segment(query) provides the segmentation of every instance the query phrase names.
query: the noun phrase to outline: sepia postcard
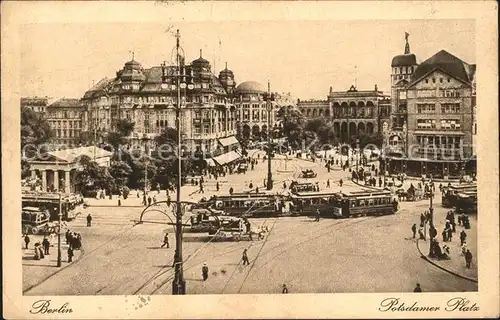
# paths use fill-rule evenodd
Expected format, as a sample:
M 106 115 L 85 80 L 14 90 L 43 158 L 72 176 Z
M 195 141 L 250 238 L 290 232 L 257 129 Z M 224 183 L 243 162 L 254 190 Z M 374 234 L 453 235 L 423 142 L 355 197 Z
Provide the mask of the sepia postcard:
M 10 1 L 2 3 L 1 36 L 2 122 L 2 199 L 3 317 L 10 319 L 52 319 L 395 318 L 476 318 L 499 317 L 498 31 L 497 24 L 498 4 L 492 1 L 350 1 L 130 1 L 120 2 Z

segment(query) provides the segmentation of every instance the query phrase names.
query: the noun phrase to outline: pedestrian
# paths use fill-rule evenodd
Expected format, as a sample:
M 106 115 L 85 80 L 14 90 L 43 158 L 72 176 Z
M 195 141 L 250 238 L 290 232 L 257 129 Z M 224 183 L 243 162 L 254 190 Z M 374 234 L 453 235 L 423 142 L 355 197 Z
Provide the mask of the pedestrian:
M 220 186 L 218 181 L 216 184 L 216 191 L 218 192 L 220 190 Z
M 286 284 L 283 284 L 282 289 L 282 293 L 284 294 L 288 294 L 288 290 Z
M 449 228 L 447 230 L 447 237 L 448 241 L 450 241 L 451 243 L 452 239 L 452 234 L 453 236 L 452 230 L 453 229 Z
M 44 236 L 42 243 L 42 245 L 44 249 L 44 253 L 45 255 L 49 255 L 50 242 L 49 241 L 47 237 L 48 236 Z
M 423 229 L 421 228 L 420 227 L 418 231 L 419 235 L 419 239 L 422 240 L 426 241 L 426 238 L 423 232 Z
M 137 198 L 140 198 L 140 195 L 138 190 L 137 193 Z
M 328 188 L 330 188 L 330 183 L 329 179 L 327 179 L 326 186 Z
M 203 281 L 206 281 L 208 279 L 208 275 L 209 271 L 208 267 L 206 263 L 203 263 L 202 270 L 202 275 Z
M 465 254 L 466 268 L 471 268 L 472 256 L 472 254 L 468 248 Z
M 249 184 L 249 188 L 252 189 L 253 189 L 253 184 L 251 181 Z
M 250 264 L 249 261 L 247 253 L 247 249 L 244 249 L 242 256 L 243 265 L 248 265 Z
M 414 288 L 413 292 L 422 292 L 422 291 L 421 287 L 419 283 L 417 283 L 415 288 Z
M 29 246 L 30 239 L 28 235 L 29 234 L 25 234 L 24 239 L 25 245 L 25 249 L 28 249 L 28 244 Z
M 121 206 L 121 200 L 122 199 L 118 198 L 118 206 Z
M 142 204 L 145 206 L 147 206 L 147 199 L 145 193 L 143 195 L 143 199 Z
M 287 187 L 286 182 L 283 182 L 283 188 L 286 189 Z
M 459 245 L 463 246 L 463 245 L 466 241 L 467 235 L 465 231 L 463 229 L 460 234 L 460 238 L 461 244 Z
M 149 207 L 152 203 L 152 199 L 151 196 L 148 196 L 147 201 L 148 201 L 148 205 Z
M 199 188 L 199 193 L 204 193 L 204 188 L 203 183 L 200 179 Z
M 40 259 L 44 259 L 44 255 L 45 256 L 41 246 L 40 243 L 36 243 L 35 246 L 36 250 L 38 250 L 39 256 Z
M 89 213 L 86 218 L 87 222 L 87 227 L 91 227 L 92 217 L 90 213 Z
M 258 192 L 259 194 L 259 188 L 257 186 L 255 190 L 257 194 Z
M 168 234 L 167 232 L 164 236 L 163 244 L 161 246 L 162 249 L 166 244 L 168 250 L 169 246 L 169 241 Z
M 68 257 L 68 263 L 71 263 L 72 261 L 72 259 L 74 255 L 73 249 L 70 245 L 70 248 L 69 246 L 67 251 Z
M 153 195 L 153 204 L 155 204 L 157 202 L 156 195 Z
M 315 222 L 316 221 L 320 221 L 320 211 L 317 207 L 316 212 Z
M 412 229 L 411 227 L 413 234 L 413 239 L 415 239 L 417 228 L 416 229 L 416 224 L 413 224 Z
M 66 244 L 69 244 L 70 242 L 70 230 L 68 229 L 65 234 Z
M 443 240 L 441 241 L 446 242 L 447 240 L 447 236 L 448 234 L 447 229 L 443 229 L 442 234 L 442 238 Z
M 229 191 L 230 195 L 232 195 L 234 191 L 233 187 L 230 187 Z
M 342 187 L 343 181 L 344 180 L 340 179 L 339 182 L 340 187 Z

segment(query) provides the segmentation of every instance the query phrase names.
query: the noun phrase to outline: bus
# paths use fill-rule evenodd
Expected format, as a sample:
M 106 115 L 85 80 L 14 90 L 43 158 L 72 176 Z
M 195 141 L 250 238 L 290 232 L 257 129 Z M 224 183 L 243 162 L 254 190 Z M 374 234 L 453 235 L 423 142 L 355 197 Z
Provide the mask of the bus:
M 42 210 L 36 207 L 22 207 L 21 217 L 22 229 L 23 234 L 34 234 L 38 233 L 35 230 L 39 227 L 49 222 L 50 215 L 46 210 Z
M 293 205 L 292 214 L 307 215 L 313 215 L 318 208 L 321 216 L 327 217 L 344 218 L 371 215 L 383 215 L 394 214 L 398 209 L 398 203 L 393 197 L 391 191 L 358 191 L 360 192 L 341 193 L 323 193 L 319 192 L 309 193 L 300 193 L 292 195 L 292 203 Z
M 450 185 L 443 188 L 442 193 L 442 206 L 446 208 L 452 208 L 456 205 L 459 193 L 460 194 L 473 195 L 477 195 L 477 184 L 473 183 L 468 183 L 470 184 Z
M 48 211 L 50 216 L 50 221 L 58 220 L 59 208 L 59 202 L 61 198 L 62 218 L 63 221 L 69 221 L 75 218 L 79 214 L 83 213 L 84 205 L 83 197 L 79 194 L 62 194 L 60 197 L 59 193 L 41 192 L 26 192 L 22 194 L 22 206 L 39 208 L 39 209 Z
M 208 205 L 218 210 L 222 210 L 230 215 L 236 216 L 253 217 L 273 216 L 279 214 L 278 208 L 280 203 L 280 200 L 278 196 L 261 193 L 235 193 L 231 195 L 213 196 L 205 203 Z

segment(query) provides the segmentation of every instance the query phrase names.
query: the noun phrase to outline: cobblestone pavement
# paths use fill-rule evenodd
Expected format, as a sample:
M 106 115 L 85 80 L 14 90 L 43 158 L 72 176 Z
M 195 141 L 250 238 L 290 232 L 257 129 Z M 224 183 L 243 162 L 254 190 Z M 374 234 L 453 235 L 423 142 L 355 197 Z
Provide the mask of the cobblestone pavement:
M 284 282 L 292 293 L 321 292 L 399 292 L 412 291 L 417 281 L 425 291 L 477 291 L 477 283 L 463 279 L 442 270 L 422 259 L 411 234 L 411 225 L 419 220 L 420 213 L 428 206 L 428 201 L 402 203 L 398 214 L 376 218 L 368 217 L 342 220 L 326 219 L 316 222 L 306 217 L 287 217 L 249 220 L 255 226 L 267 226 L 271 231 L 262 241 L 214 242 L 204 233 L 185 233 L 183 246 L 184 270 L 188 294 L 239 293 L 279 293 Z M 125 294 L 170 294 L 173 275 L 172 266 L 175 242 L 172 226 L 149 223 L 134 226 L 131 220 L 137 220 L 142 209 L 133 191 L 130 198 L 122 202 L 123 207 L 111 207 L 116 200 L 90 200 L 88 211 L 93 215 L 93 227 L 86 228 L 84 214 L 69 224 L 69 228 L 82 234 L 84 245 L 83 255 L 74 263 L 27 291 L 26 295 L 102 295 Z M 341 190 L 334 182 L 342 178 L 345 182 L 343 189 L 359 190 L 359 186 L 347 180 L 349 172 L 336 169 L 328 173 L 324 164 L 290 158 L 285 167 L 285 160 L 279 155 L 273 162 L 276 192 L 282 192 L 282 182 L 297 178 L 300 171 L 306 168 L 314 168 L 321 180 L 321 188 L 325 188 L 327 178 L 332 182 L 331 191 Z M 235 174 L 220 178 L 222 192 L 232 186 L 235 190 L 248 190 L 248 182 L 263 183 L 268 165 L 261 160 L 254 170 L 244 174 Z M 215 183 L 213 179 L 206 183 L 206 194 L 197 193 L 197 187 L 185 186 L 182 191 L 183 200 L 195 201 L 215 193 Z M 158 212 L 150 212 L 146 218 L 151 221 L 165 221 L 165 216 Z M 201 280 L 201 266 L 205 261 L 210 268 L 208 281 Z M 250 265 L 242 266 L 241 257 L 244 248 L 248 248 Z M 164 232 L 170 233 L 170 248 L 161 248 Z M 469 230 L 468 241 L 476 243 L 475 223 L 473 219 L 473 229 Z M 454 255 L 452 250 L 452 261 L 458 261 L 457 266 L 464 262 L 458 253 Z M 24 274 L 24 282 L 33 285 L 31 276 Z M 436 209 L 436 223 L 441 220 L 441 209 Z M 164 191 L 157 196 L 157 200 L 164 200 Z

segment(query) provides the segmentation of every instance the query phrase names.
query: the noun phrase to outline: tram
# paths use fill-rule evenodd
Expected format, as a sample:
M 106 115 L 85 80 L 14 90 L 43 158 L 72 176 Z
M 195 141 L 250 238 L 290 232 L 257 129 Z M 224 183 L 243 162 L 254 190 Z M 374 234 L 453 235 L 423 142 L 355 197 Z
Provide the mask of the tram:
M 398 209 L 398 203 L 394 200 L 390 191 L 359 191 L 361 192 L 341 193 L 324 193 L 318 192 L 298 193 L 291 196 L 293 205 L 292 214 L 305 215 L 314 215 L 318 208 L 322 217 L 329 217 L 344 218 L 371 215 L 383 215 L 394 214 Z
M 230 215 L 248 217 L 261 217 L 277 215 L 279 212 L 278 207 L 280 203 L 278 196 L 261 193 L 235 193 L 231 195 L 212 196 L 207 202 L 210 207 L 218 210 L 222 210 Z
M 49 222 L 49 213 L 45 210 L 41 210 L 36 207 L 22 207 L 21 217 L 22 229 L 23 234 L 36 234 L 39 227 Z
M 39 192 L 26 192 L 22 194 L 22 207 L 33 207 L 48 211 L 50 216 L 50 220 L 57 220 L 59 212 L 59 201 L 61 198 L 62 217 L 62 221 L 68 221 L 74 219 L 79 214 L 83 212 L 84 206 L 83 196 L 76 194 L 62 195 L 60 199 L 59 193 Z
M 477 213 L 477 192 L 473 191 L 466 192 L 465 190 L 463 193 L 458 193 L 455 202 L 455 206 L 457 213 Z
M 477 198 L 477 184 L 473 183 L 469 184 L 451 185 L 443 188 L 442 195 L 442 206 L 446 208 L 452 208 L 456 206 L 458 198 L 464 198 L 459 196 L 459 194 L 464 194 L 471 197 L 471 199 L 475 197 Z

